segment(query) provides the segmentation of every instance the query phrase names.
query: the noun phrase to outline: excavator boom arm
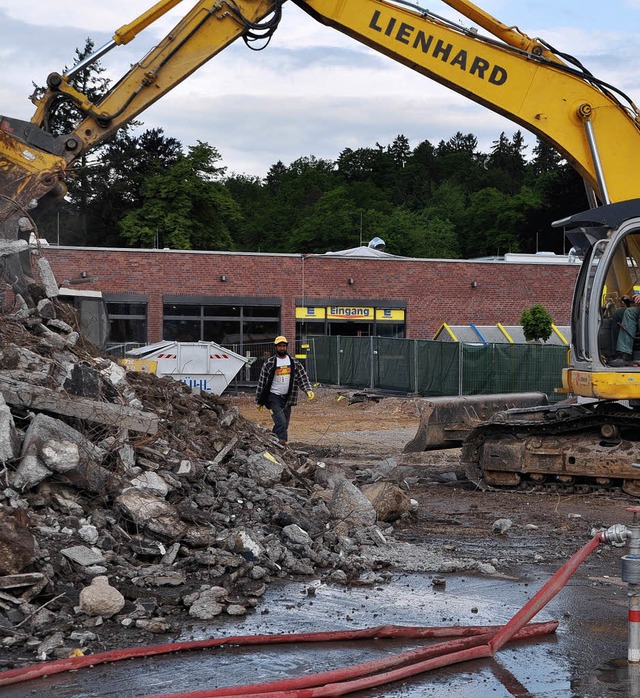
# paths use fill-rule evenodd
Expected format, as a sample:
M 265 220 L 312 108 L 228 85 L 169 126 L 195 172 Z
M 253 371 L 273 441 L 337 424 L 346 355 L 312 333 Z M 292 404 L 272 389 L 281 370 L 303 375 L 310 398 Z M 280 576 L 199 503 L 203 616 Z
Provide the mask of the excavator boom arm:
M 379 0 L 293 0 L 297 5 L 323 23 L 336 29 L 526 128 L 553 145 L 581 175 L 603 203 L 631 198 L 637 194 L 637 154 L 640 150 L 640 119 L 634 105 L 623 106 L 606 88 L 600 87 L 592 76 L 568 65 L 537 42 L 502 24 L 466 1 L 450 0 L 446 3 L 471 16 L 509 44 L 482 37 L 474 30 L 460 27 L 412 6 Z

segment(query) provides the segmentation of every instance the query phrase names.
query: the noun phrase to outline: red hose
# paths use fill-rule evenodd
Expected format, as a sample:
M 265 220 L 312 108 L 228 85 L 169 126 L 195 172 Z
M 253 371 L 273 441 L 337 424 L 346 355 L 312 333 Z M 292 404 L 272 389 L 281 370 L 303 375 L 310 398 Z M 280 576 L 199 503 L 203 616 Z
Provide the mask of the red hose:
M 115 650 L 84 656 L 72 657 L 0 672 L 0 686 L 13 684 L 41 677 L 105 663 L 109 663 L 126 659 L 159 655 L 173 652 L 205 649 L 225 645 L 249 646 L 254 645 L 345 641 L 361 639 L 387 639 L 391 638 L 408 639 L 440 638 L 447 637 L 467 637 L 498 630 L 500 626 L 413 627 L 408 626 L 376 626 L 376 627 L 354 630 L 292 634 L 268 635 L 238 636 L 163 644 Z
M 573 575 L 579 566 L 603 541 L 602 535 L 599 533 L 569 559 L 533 597 L 512 618 L 495 636 L 490 642 L 493 655 L 506 643 L 559 592 Z
M 606 540 L 601 533 L 597 535 L 569 559 L 543 587 L 503 626 L 429 627 L 382 626 L 359 630 L 276 635 L 239 636 L 117 650 L 93 655 L 72 658 L 0 672 L 0 686 L 22 682 L 43 676 L 128 658 L 228 645 L 249 645 L 338 641 L 361 639 L 403 638 L 407 639 L 449 637 L 459 638 L 362 664 L 309 676 L 248 686 L 232 687 L 159 696 L 149 696 L 145 698 L 231 698 L 235 696 L 267 698 L 313 698 L 344 695 L 408 678 L 427 671 L 473 659 L 491 657 L 510 640 L 532 637 L 554 631 L 559 623 L 553 622 L 527 625 L 530 620 L 558 593 L 589 554 Z
M 236 686 L 183 693 L 175 693 L 152 696 L 144 696 L 144 698 L 219 698 L 226 696 L 272 695 L 269 691 L 286 691 L 281 695 L 308 695 L 304 693 L 290 693 L 288 689 L 320 688 L 333 683 L 408 664 L 415 666 L 416 662 L 467 649 L 485 643 L 496 634 L 497 628 L 486 628 L 484 633 L 439 643 L 418 649 L 408 650 L 392 657 L 385 657 L 361 664 L 302 677 L 246 686 Z M 554 632 L 558 625 L 557 621 L 550 621 L 546 623 L 533 623 L 524 628 L 515 639 L 522 640 Z M 312 693 L 311 695 L 342 695 L 338 693 Z

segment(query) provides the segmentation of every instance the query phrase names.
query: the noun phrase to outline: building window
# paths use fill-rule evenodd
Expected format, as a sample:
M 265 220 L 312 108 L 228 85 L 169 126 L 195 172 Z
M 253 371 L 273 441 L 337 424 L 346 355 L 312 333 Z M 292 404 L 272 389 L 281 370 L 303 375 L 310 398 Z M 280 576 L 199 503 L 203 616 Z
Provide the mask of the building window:
M 163 307 L 163 336 L 164 340 L 189 341 L 211 341 L 238 351 L 247 345 L 258 343 L 271 342 L 280 330 L 280 306 L 232 304 L 197 304 L 165 303 Z
M 109 317 L 110 327 L 109 343 L 134 343 L 143 344 L 147 342 L 147 302 L 133 301 L 107 301 L 107 309 Z

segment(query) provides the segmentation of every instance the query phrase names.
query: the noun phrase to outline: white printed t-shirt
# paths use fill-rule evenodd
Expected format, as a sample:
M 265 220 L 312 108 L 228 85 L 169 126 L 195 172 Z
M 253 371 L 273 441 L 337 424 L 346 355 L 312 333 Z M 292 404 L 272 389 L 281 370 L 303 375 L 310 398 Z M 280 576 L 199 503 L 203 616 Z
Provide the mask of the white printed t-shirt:
M 280 395 L 286 395 L 289 389 L 291 377 L 291 364 L 290 357 L 287 356 L 283 358 L 277 357 L 276 362 L 276 369 L 270 392 Z

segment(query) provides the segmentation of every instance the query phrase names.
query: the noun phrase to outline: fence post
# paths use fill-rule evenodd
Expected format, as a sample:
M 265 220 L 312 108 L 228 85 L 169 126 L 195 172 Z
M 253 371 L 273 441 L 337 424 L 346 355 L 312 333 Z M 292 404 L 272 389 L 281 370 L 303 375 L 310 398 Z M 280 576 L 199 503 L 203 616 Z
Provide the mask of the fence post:
M 418 358 L 419 354 L 418 349 L 418 340 L 414 339 L 411 344 L 411 350 L 413 353 L 413 364 L 414 368 L 412 380 L 413 380 L 412 391 L 414 393 L 418 393 L 418 384 L 419 376 L 418 363 L 419 359 Z
M 247 362 L 246 366 L 245 367 L 245 381 L 249 383 L 251 376 L 251 367 L 250 362 Z M 246 350 L 245 352 L 245 356 L 248 360 L 250 358 L 251 354 L 250 350 Z
M 374 348 L 374 337 L 369 335 L 370 345 L 370 388 L 373 389 L 375 388 L 374 369 L 374 364 L 375 356 L 377 353 Z
M 464 352 L 464 343 L 459 342 L 459 355 L 458 366 L 459 370 L 458 391 L 458 396 L 463 396 L 463 382 L 464 374 L 463 376 L 464 366 L 463 354 Z
M 337 369 L 337 386 L 341 386 L 341 368 L 340 345 L 340 336 L 336 336 L 336 347 Z
M 316 353 L 315 340 L 314 336 L 309 341 L 312 354 L 313 362 L 313 368 L 314 378 L 313 382 L 316 383 L 318 382 Z

